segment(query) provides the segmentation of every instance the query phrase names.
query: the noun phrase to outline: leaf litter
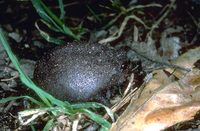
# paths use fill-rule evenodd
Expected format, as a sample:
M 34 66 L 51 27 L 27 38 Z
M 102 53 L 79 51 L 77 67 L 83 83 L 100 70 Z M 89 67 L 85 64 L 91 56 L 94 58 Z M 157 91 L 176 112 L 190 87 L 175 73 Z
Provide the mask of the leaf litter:
M 187 72 L 182 70 L 178 70 L 174 72 L 171 72 L 171 76 L 172 74 L 181 79 L 174 81 L 172 81 L 163 70 L 154 70 L 152 73 L 154 76 L 147 84 L 142 92 L 140 96 L 137 100 L 132 100 L 125 112 L 120 117 L 117 122 L 112 125 L 111 131 L 116 129 L 125 130 L 133 130 L 138 131 L 154 129 L 155 130 L 162 130 L 177 123 L 188 120 L 192 119 L 193 117 L 200 108 L 200 99 L 199 95 L 200 91 L 199 89 L 200 83 L 200 69 L 193 69 L 189 72 Z M 200 47 L 190 50 L 186 53 L 172 61 L 172 63 L 181 63 L 181 66 L 189 68 L 193 68 L 192 67 L 195 61 L 199 59 L 200 55 Z

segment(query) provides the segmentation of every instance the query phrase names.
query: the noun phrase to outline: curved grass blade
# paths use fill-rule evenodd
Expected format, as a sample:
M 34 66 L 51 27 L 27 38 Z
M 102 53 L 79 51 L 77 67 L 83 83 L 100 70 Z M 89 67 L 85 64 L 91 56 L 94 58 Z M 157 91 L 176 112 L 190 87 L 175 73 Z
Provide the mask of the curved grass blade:
M 77 112 L 86 112 L 90 117 L 92 119 L 100 125 L 107 130 L 109 130 L 111 127 L 111 123 L 110 123 L 106 120 L 92 112 L 86 109 L 78 109 L 74 111 Z
M 52 103 L 58 106 L 66 107 L 70 109 L 72 109 L 69 103 L 61 101 L 57 99 L 56 99 L 51 95 L 47 93 L 35 85 L 31 79 L 27 76 L 21 68 L 21 67 L 17 59 L 13 53 L 12 52 L 3 34 L 2 33 L 1 31 L 0 33 L 0 37 L 5 48 L 12 62 L 13 63 L 20 74 L 20 78 L 23 83 L 30 88 L 34 90 L 47 106 L 51 107 L 52 106 L 51 102 Z M 51 103 L 49 101 L 50 99 Z M 47 99 L 48 97 L 48 101 Z
M 50 22 L 51 22 L 51 21 L 45 12 L 45 11 L 37 0 L 31 0 L 31 1 L 33 5 L 33 6 L 40 17 L 44 19 L 45 21 Z M 44 13 L 43 14 L 43 12 L 44 12 Z
M 54 38 L 50 37 L 50 36 L 43 32 L 40 32 L 41 35 L 49 42 L 60 45 L 65 43 L 67 42 Z
M 35 25 L 38 30 L 43 37 L 49 42 L 60 45 L 66 43 L 66 42 L 61 40 L 50 37 L 50 35 L 41 29 L 40 28 L 37 22 L 35 22 Z M 55 31 L 56 31 L 56 28 L 55 28 L 46 22 L 47 21 L 41 20 L 44 24 L 45 24 L 51 29 Z
M 111 109 L 107 107 L 100 103 L 94 102 L 88 102 L 86 103 L 75 103 L 71 104 L 71 105 L 74 110 L 80 108 L 98 108 L 102 107 L 106 110 L 108 114 L 111 118 L 114 123 L 114 114 Z
M 51 23 L 61 32 L 79 41 L 80 41 L 80 39 L 76 37 L 73 33 L 55 14 L 53 14 L 49 8 L 45 6 L 45 4 L 40 0 L 31 0 L 31 1 L 33 5 L 40 17 L 47 21 L 47 22 Z
M 29 87 L 34 88 L 35 85 L 30 79 L 24 72 L 21 67 L 17 59 L 13 53 L 12 52 L 6 40 L 5 39 L 4 34 L 3 36 L 2 32 L 0 32 L 0 37 L 5 49 L 6 49 L 7 52 L 9 57 L 15 66 L 17 70 L 18 70 L 20 74 L 20 78 L 24 83 L 25 84 L 28 86 L 31 86 Z M 46 106 L 51 106 L 51 104 L 49 102 L 44 96 L 40 96 L 38 92 L 36 92 L 45 103 L 46 104 L 48 105 Z
M 26 98 L 38 105 L 42 107 L 47 107 L 42 103 L 29 96 L 19 96 L 17 97 L 11 97 L 5 98 L 0 100 L 0 103 L 4 103 L 9 101 L 14 100 L 25 98 Z
M 31 0 L 31 1 L 33 5 L 36 10 L 36 11 L 42 19 L 43 19 L 49 23 L 52 23 L 55 27 L 56 28 L 61 32 L 63 33 L 65 32 L 61 29 L 63 28 L 58 27 L 60 26 L 56 24 L 52 18 L 47 15 L 45 11 L 42 7 L 38 1 L 39 0 Z
M 43 19 L 40 19 L 36 21 L 35 24 L 35 25 L 38 30 L 42 30 L 38 27 L 40 27 L 39 24 L 39 22 L 42 22 L 44 24 L 50 29 L 56 32 L 62 32 L 60 30 L 53 25 Z
M 49 131 L 50 128 L 54 123 L 53 119 L 52 119 L 48 121 L 45 126 L 43 130 L 41 131 Z

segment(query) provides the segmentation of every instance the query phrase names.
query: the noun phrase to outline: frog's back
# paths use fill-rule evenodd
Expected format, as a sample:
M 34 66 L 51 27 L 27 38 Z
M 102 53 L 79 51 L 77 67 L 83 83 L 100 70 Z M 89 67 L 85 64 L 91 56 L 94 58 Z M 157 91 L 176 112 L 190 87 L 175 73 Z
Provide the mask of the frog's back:
M 59 46 L 43 56 L 37 63 L 36 66 L 34 76 L 38 84 L 48 92 L 56 97 L 60 99 L 65 100 L 72 102 L 87 101 L 92 101 L 100 98 L 96 98 L 102 90 L 105 90 L 114 85 L 118 85 L 124 81 L 127 70 L 121 70 L 121 65 L 128 60 L 125 51 L 119 50 L 121 51 L 116 51 L 108 48 L 97 43 L 87 43 L 81 42 L 79 43 L 69 43 L 65 45 Z

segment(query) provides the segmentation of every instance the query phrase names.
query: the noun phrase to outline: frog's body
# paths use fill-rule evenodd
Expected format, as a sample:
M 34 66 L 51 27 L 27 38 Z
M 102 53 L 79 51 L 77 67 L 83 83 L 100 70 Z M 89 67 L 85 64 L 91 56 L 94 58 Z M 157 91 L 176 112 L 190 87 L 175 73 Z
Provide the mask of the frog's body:
M 127 69 L 122 71 L 121 67 L 128 59 L 124 50 L 117 51 L 108 48 L 97 43 L 90 43 L 80 42 L 78 43 L 70 43 L 60 46 L 58 46 L 46 54 L 37 62 L 34 74 L 37 83 L 44 89 L 51 94 L 57 98 L 71 102 L 79 102 L 94 101 L 101 102 L 104 104 L 109 105 L 109 103 L 105 96 L 105 91 L 109 89 L 112 86 L 121 84 L 125 80 L 125 76 L 127 73 Z

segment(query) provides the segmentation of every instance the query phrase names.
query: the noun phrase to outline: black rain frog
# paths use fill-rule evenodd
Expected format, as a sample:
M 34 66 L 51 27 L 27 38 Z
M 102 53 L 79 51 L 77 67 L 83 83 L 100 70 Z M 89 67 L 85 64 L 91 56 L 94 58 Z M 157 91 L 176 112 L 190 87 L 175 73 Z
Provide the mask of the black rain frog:
M 55 97 L 59 99 L 64 100 L 71 102 L 82 102 L 95 101 L 100 102 L 108 106 L 111 105 L 109 101 L 106 97 L 106 92 L 113 86 L 118 85 L 125 81 L 129 69 L 123 69 L 122 65 L 129 60 L 128 59 L 124 50 L 120 50 L 116 51 L 100 44 L 96 43 L 88 42 L 90 43 L 82 42 L 73 42 L 58 46 L 49 52 L 44 55 L 37 63 L 35 68 L 34 77 L 38 85 L 42 87 L 46 91 L 51 94 Z

